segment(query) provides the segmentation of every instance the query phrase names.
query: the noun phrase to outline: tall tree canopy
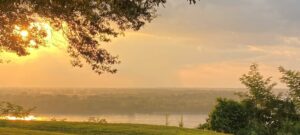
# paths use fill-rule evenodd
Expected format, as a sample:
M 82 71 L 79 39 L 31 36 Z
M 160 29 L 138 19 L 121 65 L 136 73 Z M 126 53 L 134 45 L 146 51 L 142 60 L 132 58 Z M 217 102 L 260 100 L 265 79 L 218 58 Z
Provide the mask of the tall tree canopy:
M 45 45 L 45 39 L 47 36 L 47 31 L 40 26 L 41 20 L 48 23 L 54 30 L 58 31 L 62 30 L 64 35 L 69 43 L 68 48 L 68 52 L 72 59 L 71 63 L 74 66 L 82 67 L 84 62 L 88 63 L 96 73 L 101 74 L 105 72 L 115 73 L 117 70 L 111 66 L 119 63 L 118 57 L 110 54 L 107 50 L 100 46 L 106 42 L 110 42 L 111 38 L 116 37 L 129 29 L 137 31 L 148 22 L 154 19 L 156 15 L 157 8 L 166 3 L 167 0 L 0 0 L 0 51 L 10 52 L 15 53 L 19 56 L 25 56 L 30 54 L 28 50 L 30 48 L 38 48 Z M 192 4 L 197 2 L 195 0 L 187 0 Z
M 299 134 L 300 106 L 300 71 L 287 70 L 282 67 L 278 68 L 282 74 L 281 81 L 286 84 L 289 89 L 288 93 L 276 94 L 272 92 L 276 83 L 272 83 L 271 77 L 266 78 L 259 72 L 257 63 L 250 66 L 250 71 L 246 74 L 242 75 L 240 79 L 241 83 L 247 88 L 247 92 L 240 93 L 237 95 L 241 96 L 241 100 L 237 101 L 224 99 L 218 99 L 218 102 L 214 109 L 209 116 L 209 118 L 206 123 L 199 127 L 203 129 L 210 129 L 227 133 L 232 133 L 238 135 L 278 135 Z

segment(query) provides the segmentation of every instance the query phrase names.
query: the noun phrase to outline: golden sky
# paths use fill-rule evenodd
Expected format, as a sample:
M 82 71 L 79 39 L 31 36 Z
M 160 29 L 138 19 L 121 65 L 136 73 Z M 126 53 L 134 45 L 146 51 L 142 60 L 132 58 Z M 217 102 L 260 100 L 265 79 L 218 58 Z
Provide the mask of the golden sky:
M 99 76 L 90 70 L 89 65 L 81 69 L 70 66 L 70 59 L 65 51 L 66 42 L 59 35 L 59 33 L 52 35 L 52 42 L 51 47 L 43 48 L 36 51 L 30 56 L 23 58 L 12 58 L 12 63 L 0 65 L 0 87 L 114 87 L 200 87 L 204 88 L 209 87 L 217 88 L 222 87 L 230 88 L 241 87 L 238 79 L 242 74 L 247 72 L 249 66 L 253 63 L 258 63 L 261 67 L 262 72 L 267 75 L 272 75 L 277 82 L 279 75 L 277 71 L 277 66 L 282 66 L 293 69 L 300 69 L 300 50 L 299 21 L 300 10 L 297 6 L 300 2 L 295 0 L 228 0 L 224 1 L 218 0 L 202 0 L 198 4 L 190 6 L 183 0 L 171 0 L 167 5 L 159 10 L 159 17 L 153 23 L 146 25 L 140 32 L 127 32 L 125 37 L 121 37 L 112 41 L 107 47 L 112 53 L 120 56 L 122 63 L 117 66 L 119 72 L 113 75 L 107 74 Z

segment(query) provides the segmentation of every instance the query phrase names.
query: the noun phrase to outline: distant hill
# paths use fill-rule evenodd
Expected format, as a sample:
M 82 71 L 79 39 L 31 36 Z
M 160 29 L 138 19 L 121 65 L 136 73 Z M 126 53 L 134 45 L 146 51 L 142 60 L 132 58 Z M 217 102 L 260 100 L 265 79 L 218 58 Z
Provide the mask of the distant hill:
M 29 107 L 37 107 L 35 113 L 44 114 L 61 114 L 82 115 L 105 114 L 129 114 L 140 113 L 144 114 L 157 113 L 175 113 L 206 114 L 212 110 L 217 97 L 224 97 L 236 99 L 238 97 L 234 95 L 234 91 L 241 91 L 238 89 L 201 89 L 167 88 L 145 89 L 32 89 L 26 88 L 22 89 L 0 89 L 0 100 L 7 101 Z

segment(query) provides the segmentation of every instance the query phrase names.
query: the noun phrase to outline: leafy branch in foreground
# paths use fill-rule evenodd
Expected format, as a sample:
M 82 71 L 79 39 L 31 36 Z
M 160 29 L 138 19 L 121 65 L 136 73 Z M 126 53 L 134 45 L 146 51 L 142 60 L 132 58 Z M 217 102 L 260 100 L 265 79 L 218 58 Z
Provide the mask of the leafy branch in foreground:
M 155 18 L 158 7 L 166 3 L 167 0 L 0 0 L 0 51 L 10 52 L 15 53 L 19 56 L 25 56 L 30 54 L 28 50 L 30 48 L 38 48 L 46 44 L 43 39 L 47 36 L 47 32 L 33 24 L 42 21 L 49 23 L 54 30 L 58 31 L 62 30 L 68 41 L 68 53 L 73 58 L 71 62 L 73 66 L 82 67 L 84 62 L 90 65 L 96 73 L 101 74 L 105 72 L 115 73 L 117 70 L 111 66 L 120 63 L 117 56 L 113 56 L 105 49 L 100 46 L 121 34 L 127 30 L 133 30 L 137 31 L 148 22 L 150 22 Z M 191 4 L 195 4 L 197 0 L 188 0 Z M 67 28 L 64 27 L 65 24 Z

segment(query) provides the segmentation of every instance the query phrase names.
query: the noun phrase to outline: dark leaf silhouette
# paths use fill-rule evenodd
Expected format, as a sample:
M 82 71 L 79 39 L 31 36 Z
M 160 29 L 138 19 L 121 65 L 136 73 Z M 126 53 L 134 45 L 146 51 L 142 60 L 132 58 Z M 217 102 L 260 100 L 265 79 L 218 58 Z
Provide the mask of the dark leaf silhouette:
M 111 66 L 120 63 L 118 56 L 114 56 L 101 46 L 118 36 L 127 30 L 133 30 L 137 31 L 148 22 L 149 22 L 155 18 L 158 7 L 166 3 L 166 0 L 0 0 L 0 51 L 3 51 L 15 53 L 20 56 L 24 56 L 29 55 L 28 48 L 38 48 L 41 46 L 45 45 L 45 38 L 47 34 L 46 30 L 41 29 L 37 26 L 34 26 L 33 23 L 40 19 L 50 24 L 53 29 L 57 31 L 62 30 L 64 35 L 69 43 L 68 48 L 68 52 L 73 59 L 71 62 L 73 66 L 83 67 L 83 61 L 90 65 L 96 73 L 101 74 L 105 72 L 115 73 L 117 70 Z M 196 2 L 196 0 L 188 0 L 191 4 Z M 27 30 L 22 34 L 22 30 Z

